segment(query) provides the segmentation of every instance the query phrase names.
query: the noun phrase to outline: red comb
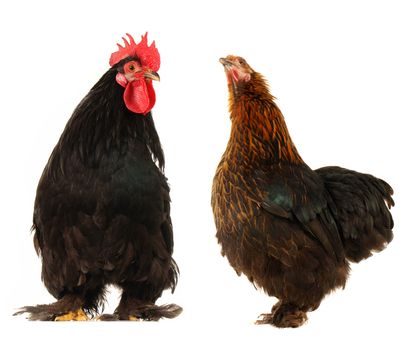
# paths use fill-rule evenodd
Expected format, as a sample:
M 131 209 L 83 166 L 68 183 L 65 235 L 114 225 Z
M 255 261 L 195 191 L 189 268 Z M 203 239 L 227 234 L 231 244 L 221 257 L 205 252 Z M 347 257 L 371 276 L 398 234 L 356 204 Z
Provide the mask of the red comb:
M 160 64 L 160 56 L 154 42 L 154 40 L 150 46 L 148 46 L 147 32 L 143 35 L 140 43 L 136 44 L 133 38 L 130 34 L 126 33 L 130 41 L 123 37 L 124 46 L 117 44 L 118 48 L 119 48 L 117 52 L 112 53 L 109 62 L 110 66 L 114 65 L 123 59 L 130 56 L 137 56 L 141 62 L 142 66 L 146 66 L 155 71 L 159 70 Z

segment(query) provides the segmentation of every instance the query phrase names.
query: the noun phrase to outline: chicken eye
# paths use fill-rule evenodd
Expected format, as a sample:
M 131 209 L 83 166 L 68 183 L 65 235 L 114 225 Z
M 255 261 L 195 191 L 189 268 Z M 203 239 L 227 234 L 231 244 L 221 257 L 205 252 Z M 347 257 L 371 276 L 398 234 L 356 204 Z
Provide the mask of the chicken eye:
M 124 73 L 133 73 L 137 72 L 140 68 L 139 64 L 136 62 L 132 61 L 127 63 L 123 66 L 123 70 L 126 72 Z

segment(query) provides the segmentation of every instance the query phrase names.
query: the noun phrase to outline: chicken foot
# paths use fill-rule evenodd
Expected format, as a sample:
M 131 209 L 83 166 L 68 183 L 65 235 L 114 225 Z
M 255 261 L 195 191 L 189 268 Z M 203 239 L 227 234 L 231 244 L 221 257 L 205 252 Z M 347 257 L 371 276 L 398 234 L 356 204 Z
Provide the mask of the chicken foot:
M 81 308 L 76 311 L 72 311 L 68 313 L 55 317 L 54 321 L 88 321 L 89 319 L 88 317 L 82 308 Z
M 257 325 L 265 324 L 269 324 L 281 328 L 296 328 L 304 324 L 308 320 L 307 315 L 305 311 L 293 304 L 280 301 L 274 305 L 271 313 L 261 314 L 260 319 L 256 321 Z

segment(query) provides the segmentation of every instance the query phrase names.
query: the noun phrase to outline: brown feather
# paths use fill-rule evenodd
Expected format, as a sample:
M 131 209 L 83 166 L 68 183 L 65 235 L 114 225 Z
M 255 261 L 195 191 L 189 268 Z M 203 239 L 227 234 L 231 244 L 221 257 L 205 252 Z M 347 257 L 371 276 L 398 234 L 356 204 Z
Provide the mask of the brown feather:
M 255 71 L 240 57 L 230 56 L 220 61 L 224 64 L 228 79 L 231 127 L 229 141 L 215 174 L 212 190 L 212 205 L 217 231 L 216 235 L 224 254 L 236 272 L 245 274 L 252 283 L 261 288 L 269 295 L 280 299 L 270 314 L 265 314 L 259 322 L 272 324 L 279 327 L 298 327 L 307 319 L 306 312 L 317 308 L 326 294 L 339 287 L 344 287 L 349 273 L 348 259 L 357 261 L 370 255 L 372 250 L 381 250 L 392 238 L 391 230 L 393 222 L 385 203 L 393 204 L 390 186 L 378 179 L 340 168 L 333 168 L 314 171 L 304 163 L 291 139 L 282 114 L 274 100 L 263 77 Z

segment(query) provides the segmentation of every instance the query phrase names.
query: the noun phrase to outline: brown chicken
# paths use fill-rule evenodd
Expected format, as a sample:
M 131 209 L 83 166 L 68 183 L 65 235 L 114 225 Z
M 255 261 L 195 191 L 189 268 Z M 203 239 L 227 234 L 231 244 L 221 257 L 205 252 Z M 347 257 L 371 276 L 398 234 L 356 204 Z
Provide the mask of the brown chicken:
M 232 127 L 229 141 L 214 178 L 212 193 L 212 205 L 217 231 L 217 238 L 222 247 L 222 251 L 238 274 L 244 273 L 249 280 L 268 294 L 279 299 L 270 312 L 262 315 L 257 324 L 271 324 L 278 327 L 298 327 L 307 320 L 307 312 L 317 309 L 325 295 L 339 287 L 344 287 L 349 273 L 349 261 L 356 262 L 371 256 L 373 251 L 381 251 L 393 238 L 393 220 L 389 210 L 393 204 L 392 189 L 386 182 L 373 176 L 338 167 L 326 167 L 314 170 L 304 163 L 291 139 L 282 114 L 269 91 L 265 79 L 250 67 L 242 57 L 228 56 L 220 59 L 227 76 Z

